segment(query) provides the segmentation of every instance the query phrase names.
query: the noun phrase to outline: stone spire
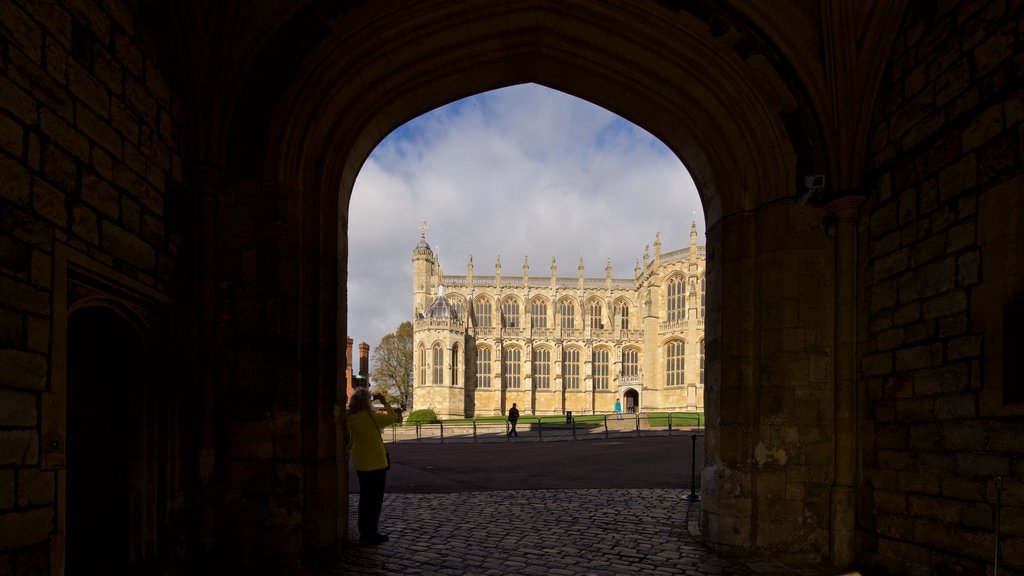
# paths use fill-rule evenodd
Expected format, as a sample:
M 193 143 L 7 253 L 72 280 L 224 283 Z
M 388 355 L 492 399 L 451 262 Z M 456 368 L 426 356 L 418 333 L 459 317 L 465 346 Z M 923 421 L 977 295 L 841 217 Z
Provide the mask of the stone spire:
M 659 260 L 660 256 L 662 243 L 660 237 L 660 231 L 656 231 L 656 239 L 654 245 L 654 257 L 656 261 Z
M 529 271 L 528 256 L 524 256 L 523 269 L 523 275 L 524 281 L 528 278 L 529 274 Z
M 612 266 L 610 258 L 611 257 L 607 258 L 607 259 L 605 271 L 606 273 L 606 279 L 610 279 L 612 276 Z
M 697 245 L 697 233 L 696 224 L 694 220 L 691 224 L 690 239 L 691 245 L 692 251 L 691 249 L 691 254 L 695 254 L 695 250 Z
M 578 275 L 581 280 L 584 276 L 584 265 L 582 256 L 579 257 L 578 270 Z

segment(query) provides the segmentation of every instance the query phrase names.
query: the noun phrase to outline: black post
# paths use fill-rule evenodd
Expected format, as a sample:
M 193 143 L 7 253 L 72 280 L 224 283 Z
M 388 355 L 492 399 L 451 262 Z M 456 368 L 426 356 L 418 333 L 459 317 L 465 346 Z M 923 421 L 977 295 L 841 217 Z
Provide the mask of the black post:
M 695 493 L 695 458 L 696 442 L 697 436 L 694 432 L 691 436 L 691 492 L 684 498 L 689 501 L 700 501 L 700 496 Z

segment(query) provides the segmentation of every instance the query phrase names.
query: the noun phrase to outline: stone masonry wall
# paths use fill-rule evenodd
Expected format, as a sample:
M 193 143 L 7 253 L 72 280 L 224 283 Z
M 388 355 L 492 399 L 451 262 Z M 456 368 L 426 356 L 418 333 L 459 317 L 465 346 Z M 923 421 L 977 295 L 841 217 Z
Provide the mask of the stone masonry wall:
M 882 82 L 869 149 L 873 177 L 861 215 L 859 251 L 863 300 L 859 303 L 859 369 L 864 402 L 861 406 L 862 489 L 859 499 L 860 546 L 865 563 L 889 573 L 957 574 L 991 573 L 998 477 L 1003 477 L 1000 574 L 1024 572 L 1024 411 L 985 408 L 984 396 L 1004 384 L 993 369 L 1001 336 L 988 328 L 987 318 L 999 314 L 1004 303 L 992 286 L 1001 281 L 999 271 L 1024 256 L 985 238 L 1001 236 L 1012 241 L 1021 206 L 1024 97 L 1021 81 L 1024 68 L 1024 2 L 991 0 L 968 2 L 911 3 Z
M 173 191 L 184 181 L 178 149 L 179 115 L 166 80 L 130 2 L 87 0 L 74 2 L 0 3 L 0 574 L 49 574 L 50 543 L 58 515 L 57 472 L 41 467 L 41 400 L 51 385 L 51 342 L 55 243 L 64 243 L 122 274 L 164 294 L 175 281 L 178 240 L 167 220 Z

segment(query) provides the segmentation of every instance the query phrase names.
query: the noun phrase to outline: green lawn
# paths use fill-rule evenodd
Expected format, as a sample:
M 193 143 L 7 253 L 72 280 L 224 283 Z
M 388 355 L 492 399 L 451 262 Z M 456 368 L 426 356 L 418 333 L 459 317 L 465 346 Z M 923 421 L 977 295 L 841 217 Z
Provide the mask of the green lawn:
M 507 422 L 507 417 L 502 415 L 494 415 L 475 418 L 455 419 L 447 419 L 442 422 L 447 426 L 470 426 L 475 422 L 479 425 L 493 425 Z M 674 412 L 670 414 L 672 427 L 704 426 L 704 413 Z M 518 422 L 522 425 L 538 423 L 547 424 L 565 424 L 565 415 L 551 415 L 543 416 L 521 415 Z M 640 414 L 647 426 L 655 427 L 669 426 L 669 413 Z M 574 415 L 574 421 L 578 424 L 603 424 L 606 418 L 610 419 L 615 418 L 615 414 L 597 414 L 595 415 Z M 624 414 L 623 419 L 630 420 L 636 417 L 630 414 Z M 415 423 L 405 422 L 404 426 L 414 426 Z

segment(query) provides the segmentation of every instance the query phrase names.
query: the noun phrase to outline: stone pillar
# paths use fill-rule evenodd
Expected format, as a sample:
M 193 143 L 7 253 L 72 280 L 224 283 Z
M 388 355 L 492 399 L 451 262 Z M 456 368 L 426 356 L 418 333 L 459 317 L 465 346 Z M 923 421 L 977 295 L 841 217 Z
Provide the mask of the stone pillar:
M 857 259 L 856 224 L 858 212 L 864 198 L 858 195 L 839 198 L 828 205 L 829 212 L 835 217 L 836 234 L 835 247 L 836 346 L 835 357 L 835 470 L 831 498 L 831 530 L 830 553 L 834 566 L 846 568 L 854 561 L 856 526 L 857 436 L 856 399 L 856 313 Z

